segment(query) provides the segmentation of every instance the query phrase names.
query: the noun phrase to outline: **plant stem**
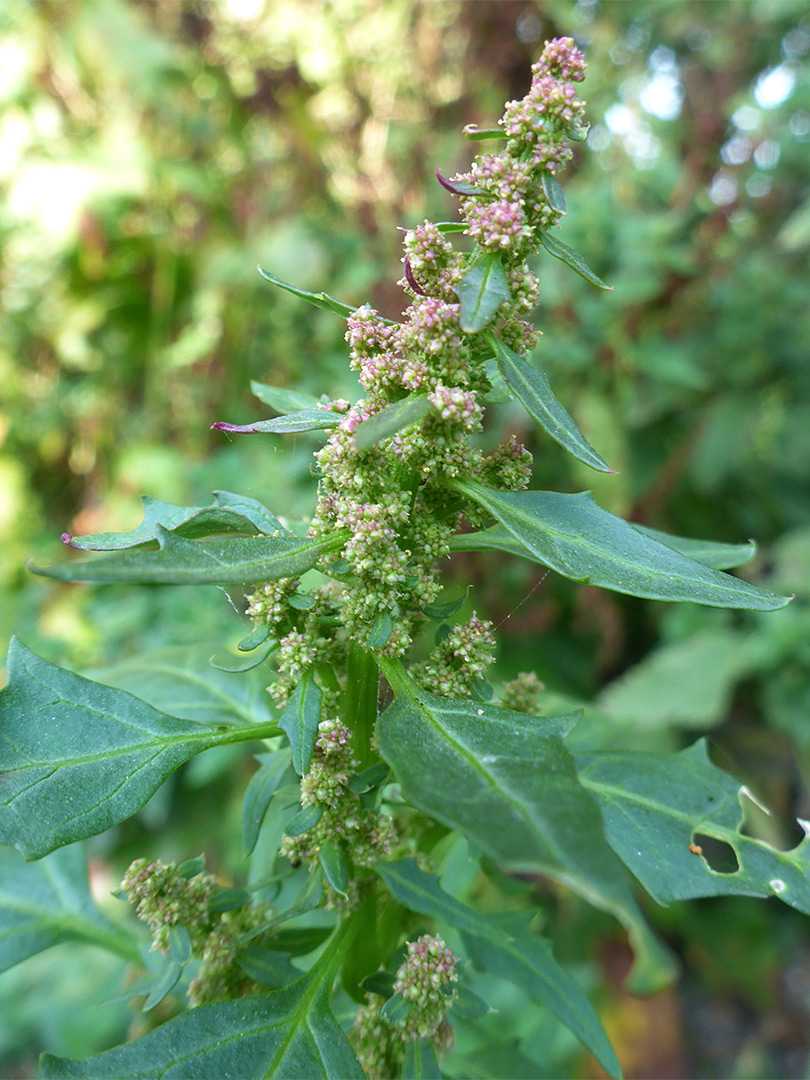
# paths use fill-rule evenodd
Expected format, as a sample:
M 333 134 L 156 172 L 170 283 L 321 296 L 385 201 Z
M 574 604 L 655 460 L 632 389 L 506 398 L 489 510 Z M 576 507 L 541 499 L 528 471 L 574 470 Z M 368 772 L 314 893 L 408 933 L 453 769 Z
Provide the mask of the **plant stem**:
M 343 722 L 353 733 L 353 749 L 361 770 L 374 762 L 375 757 L 370 746 L 378 711 L 379 668 L 375 656 L 353 641 L 349 646 L 346 684 L 341 717 Z

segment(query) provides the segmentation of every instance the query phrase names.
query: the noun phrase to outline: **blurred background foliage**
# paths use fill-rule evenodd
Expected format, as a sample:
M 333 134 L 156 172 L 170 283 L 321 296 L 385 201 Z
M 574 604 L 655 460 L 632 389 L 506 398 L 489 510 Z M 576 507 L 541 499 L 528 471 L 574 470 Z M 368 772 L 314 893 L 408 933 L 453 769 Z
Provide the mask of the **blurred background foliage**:
M 523 96 L 542 39 L 571 33 L 587 51 L 589 136 L 564 179 L 570 212 L 562 234 L 616 290 L 600 294 L 551 259 L 539 257 L 542 341 L 536 358 L 588 437 L 620 474 L 605 478 L 581 467 L 528 426 L 518 407 L 497 409 L 485 438 L 516 432 L 536 453 L 536 485 L 565 490 L 592 488 L 601 504 L 636 521 L 686 535 L 734 541 L 756 536 L 761 552 L 742 572 L 797 597 L 790 609 L 765 616 L 648 603 L 570 584 L 496 555 L 454 557 L 449 577 L 475 581 L 475 606 L 500 626 L 503 678 L 535 669 L 547 685 L 546 702 L 587 702 L 581 744 L 674 749 L 709 731 L 716 760 L 757 790 L 774 814 L 751 819 L 749 830 L 787 848 L 798 840 L 797 817 L 810 818 L 810 307 L 807 302 L 810 237 L 810 20 L 804 0 L 466 0 L 2 0 L 0 18 L 0 624 L 50 659 L 83 669 L 150 648 L 235 640 L 240 630 L 228 597 L 214 590 L 60 587 L 27 574 L 24 558 L 57 559 L 60 533 L 131 527 L 140 519 L 139 494 L 203 506 L 216 487 L 254 495 L 288 518 L 303 520 L 313 503 L 309 436 L 228 439 L 208 428 L 217 418 L 243 422 L 267 414 L 249 394 L 249 379 L 342 396 L 355 395 L 339 321 L 260 281 L 257 262 L 292 282 L 397 316 L 403 307 L 398 227 L 453 216 L 452 200 L 432 179 L 467 165 L 476 149 L 459 134 L 464 123 L 492 124 L 507 98 Z M 810 943 L 806 919 L 774 901 L 713 900 L 649 913 L 687 968 L 679 986 L 641 1004 L 620 989 L 629 956 L 612 923 L 552 890 L 546 900 L 559 953 L 597 987 L 628 1076 L 806 1076 L 810 988 Z M 79 1012 L 113 977 L 103 956 L 87 966 L 88 990 L 75 989 L 75 954 L 65 945 L 0 978 L 2 1074 L 28 1075 L 35 1050 L 83 1054 L 123 1036 L 125 1007 Z M 146 847 L 182 857 L 205 845 L 226 869 L 236 865 L 223 825 L 234 818 L 246 773 L 217 766 L 185 770 L 136 821 L 94 848 L 100 881 Z M 525 1037 L 547 1046 L 548 1076 L 570 1070 L 577 1051 L 545 1019 Z M 499 1076 L 504 1052 L 467 1046 L 481 1075 Z M 225 816 L 200 812 L 205 805 L 227 805 Z

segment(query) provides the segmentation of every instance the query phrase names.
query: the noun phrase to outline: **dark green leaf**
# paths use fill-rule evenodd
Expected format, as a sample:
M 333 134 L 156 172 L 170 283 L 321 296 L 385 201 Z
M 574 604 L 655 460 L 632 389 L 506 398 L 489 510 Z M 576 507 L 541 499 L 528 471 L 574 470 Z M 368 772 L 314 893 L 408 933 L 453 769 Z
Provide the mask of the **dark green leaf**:
M 133 548 L 157 540 L 158 525 L 179 536 L 191 539 L 223 533 L 275 534 L 289 535 L 279 521 L 258 501 L 222 491 L 215 491 L 213 505 L 209 507 L 185 507 L 167 503 L 149 496 L 142 496 L 143 520 L 137 528 L 127 533 L 105 533 L 76 537 L 64 534 L 62 539 L 74 549 L 108 551 Z
M 621 519 L 597 506 L 588 493 L 564 494 L 553 492 L 499 492 L 470 481 L 448 481 L 449 486 L 472 499 L 491 513 L 511 534 L 523 550 L 523 556 L 538 562 L 574 580 L 637 596 L 670 601 L 689 601 L 712 606 L 769 611 L 784 607 L 788 600 L 688 558 L 645 535 Z
M 335 971 L 345 948 L 350 921 L 341 927 L 313 969 L 291 985 L 275 991 L 230 1002 L 196 1007 L 132 1042 L 89 1059 L 74 1061 L 43 1055 L 40 1074 L 50 1080 L 104 1078 L 153 1078 L 201 1080 L 230 1076 L 245 1080 L 278 1080 L 296 1078 L 311 1080 L 364 1080 L 364 1074 L 328 1004 Z
M 494 252 L 484 254 L 477 259 L 453 287 L 460 302 L 460 324 L 463 331 L 469 333 L 481 331 L 489 324 L 501 305 L 512 298 L 500 253 Z
M 209 664 L 221 671 L 231 674 L 248 672 L 262 664 L 278 644 L 275 640 L 265 641 L 265 644 L 253 650 L 249 656 L 235 656 L 225 649 L 220 650 L 209 658 Z
M 554 236 L 547 232 L 541 232 L 541 241 L 547 252 L 564 263 L 592 284 L 603 290 L 611 291 L 613 287 L 608 285 L 589 268 L 580 254 Z
M 315 602 L 314 598 L 306 594 L 296 593 L 288 599 L 289 606 L 296 610 L 306 611 L 315 606 Z
M 489 1005 L 465 985 L 462 983 L 457 986 L 457 995 L 452 1005 L 451 1012 L 463 1019 L 479 1019 L 489 1012 Z
M 376 650 L 381 649 L 387 642 L 393 630 L 393 621 L 390 614 L 384 611 L 377 616 L 371 628 L 367 643 L 368 648 Z
M 810 836 L 806 835 L 796 848 L 782 852 L 761 841 L 741 834 L 743 797 L 753 798 L 747 788 L 711 764 L 704 739 L 670 756 L 626 752 L 582 757 L 579 777 L 601 804 L 608 840 L 616 852 L 654 898 L 664 904 L 677 900 L 719 895 L 774 896 L 810 915 Z M 739 869 L 729 874 L 713 870 L 701 853 L 690 848 L 697 834 L 713 838 L 732 849 Z
M 379 970 L 361 980 L 360 986 L 364 993 L 374 994 L 387 999 L 393 995 L 395 978 L 389 971 Z
M 298 686 L 290 697 L 278 722 L 280 728 L 288 734 L 292 756 L 292 763 L 297 773 L 302 776 L 308 771 L 318 731 L 322 697 L 322 692 L 315 682 L 311 671 L 307 671 Z
M 237 650 L 244 652 L 250 652 L 257 648 L 265 642 L 271 633 L 272 627 L 268 624 L 264 623 L 257 626 L 237 644 Z
M 642 525 L 634 524 L 634 528 L 656 541 L 669 547 L 683 555 L 718 570 L 725 570 L 741 566 L 749 562 L 756 553 L 757 545 L 753 540 L 740 544 L 723 543 L 679 537 Z
M 244 425 L 236 425 L 222 421 L 211 424 L 212 429 L 233 433 L 297 433 L 316 430 L 324 430 L 337 426 L 341 417 L 331 410 L 314 408 L 299 410 L 276 418 L 258 421 Z
M 349 790 L 357 794 L 363 794 L 374 789 L 384 782 L 390 773 L 388 767 L 385 763 L 379 762 L 364 770 L 356 776 L 351 777 L 348 783 Z
M 330 935 L 333 930 L 329 927 L 316 926 L 318 927 L 303 927 L 284 929 L 274 932 L 272 945 L 283 952 L 295 955 L 303 955 L 309 953 L 322 944 Z
M 101 556 L 94 559 L 43 567 L 29 566 L 34 573 L 62 581 L 122 582 L 152 584 L 192 584 L 247 585 L 298 575 L 313 566 L 324 553 L 342 546 L 346 539 L 340 535 L 317 539 L 255 537 L 251 538 L 218 538 L 197 541 L 182 539 L 158 525 L 156 529 L 160 549 L 127 551 Z
M 217 890 L 210 902 L 210 910 L 217 913 L 224 913 L 229 911 L 236 910 L 246 905 L 250 900 L 250 894 L 246 889 L 224 887 Z
M 426 605 L 422 610 L 424 614 L 433 619 L 440 621 L 451 617 L 459 611 L 468 598 L 471 586 L 468 587 L 464 594 L 458 599 L 444 603 L 435 603 Z
M 383 1006 L 381 1010 L 381 1016 L 388 1024 L 397 1024 L 405 1020 L 410 1012 L 410 1005 L 400 992 L 393 994 Z
M 334 890 L 345 897 L 347 893 L 348 883 L 348 868 L 343 854 L 332 838 L 328 838 L 321 844 L 318 854 L 319 863 L 327 880 Z
M 64 671 L 36 656 L 14 638 L 8 653 L 8 684 L 0 696 L 0 771 L 3 775 L 0 802 L 0 843 L 13 844 L 28 859 L 41 857 L 54 849 L 106 830 L 139 810 L 170 773 L 191 756 L 212 746 L 271 736 L 277 729 L 274 725 L 262 724 L 238 728 L 198 724 L 164 715 L 137 698 Z
M 250 780 L 243 799 L 241 820 L 243 853 L 247 856 L 253 852 L 269 804 L 278 787 L 285 772 L 289 766 L 289 758 L 285 750 L 280 752 L 257 755 L 260 767 Z
M 177 866 L 177 874 L 186 879 L 190 879 L 202 873 L 205 869 L 205 861 L 203 857 L 196 857 L 184 861 Z
M 544 173 L 542 177 L 542 185 L 545 196 L 549 206 L 559 214 L 566 215 L 566 203 L 564 193 L 561 186 L 554 175 L 549 173 Z
M 425 395 L 411 395 L 387 406 L 358 425 L 354 433 L 355 446 L 360 450 L 367 450 L 399 431 L 422 421 L 431 409 L 431 404 Z
M 313 395 L 295 390 L 271 386 L 255 381 L 251 381 L 250 388 L 253 395 L 279 412 L 284 414 L 306 409 L 315 409 L 318 404 L 318 399 Z
M 286 825 L 284 832 L 287 836 L 293 837 L 305 833 L 316 826 L 323 816 L 324 810 L 323 805 L 311 804 L 302 808 Z
M 402 1080 L 442 1080 L 435 1054 L 431 1045 L 426 1038 L 408 1043 L 402 1069 Z
M 292 983 L 301 976 L 301 972 L 291 964 L 289 955 L 260 945 L 251 944 L 240 951 L 237 958 L 240 966 L 250 979 L 274 989 L 279 989 Z
M 264 279 L 321 309 L 346 318 L 356 309 L 333 298 L 324 292 L 316 293 L 303 290 L 286 283 L 268 271 L 258 267 L 258 271 Z
M 635 974 L 635 986 L 660 984 L 671 976 L 671 967 L 652 938 L 634 900 L 623 868 L 606 842 L 597 805 L 577 779 L 573 760 L 561 740 L 578 716 L 537 718 L 470 701 L 437 698 L 417 688 L 398 663 L 381 655 L 380 665 L 396 696 L 377 722 L 380 752 L 391 767 L 406 799 L 419 809 L 467 836 L 506 869 L 550 874 L 582 893 L 589 901 L 615 914 L 627 926 L 636 947 L 640 966 Z
M 165 999 L 178 983 L 183 973 L 183 965 L 167 954 L 163 959 L 159 969 L 148 985 L 148 996 L 142 1008 L 144 1012 L 148 1012 Z
M 18 853 L 7 847 L 0 847 L 0 973 L 30 957 L 63 942 L 78 940 L 104 948 L 136 963 L 140 960 L 137 944 L 132 934 L 108 920 L 97 907 L 89 891 L 86 860 L 81 845 L 71 845 L 34 863 L 25 863 Z
M 554 395 L 546 378 L 490 332 L 486 336 L 495 353 L 500 373 L 506 383 L 528 412 L 545 430 L 556 441 L 577 459 L 597 470 L 604 472 L 613 472 L 579 430 L 574 421 Z
M 436 177 L 441 186 L 452 193 L 459 196 L 473 196 L 485 194 L 482 189 L 465 181 L 457 180 L 447 180 L 441 173 L 438 167 L 435 170 Z
M 395 862 L 378 861 L 374 868 L 384 880 L 393 897 L 410 910 L 429 917 L 443 920 L 457 930 L 475 934 L 491 934 L 500 939 L 502 932 L 494 927 L 490 927 L 484 917 L 453 898 L 442 889 L 436 877 L 421 870 L 412 858 Z

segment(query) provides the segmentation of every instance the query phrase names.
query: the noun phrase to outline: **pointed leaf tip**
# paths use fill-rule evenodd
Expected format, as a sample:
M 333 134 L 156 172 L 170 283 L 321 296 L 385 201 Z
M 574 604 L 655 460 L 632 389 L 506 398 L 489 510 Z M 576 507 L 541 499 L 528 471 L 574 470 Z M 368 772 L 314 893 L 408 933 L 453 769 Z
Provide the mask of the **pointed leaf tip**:
M 438 181 L 446 190 L 458 196 L 468 196 L 485 194 L 481 189 L 463 181 L 452 181 L 447 179 L 441 174 L 440 169 L 436 166 L 435 174 Z

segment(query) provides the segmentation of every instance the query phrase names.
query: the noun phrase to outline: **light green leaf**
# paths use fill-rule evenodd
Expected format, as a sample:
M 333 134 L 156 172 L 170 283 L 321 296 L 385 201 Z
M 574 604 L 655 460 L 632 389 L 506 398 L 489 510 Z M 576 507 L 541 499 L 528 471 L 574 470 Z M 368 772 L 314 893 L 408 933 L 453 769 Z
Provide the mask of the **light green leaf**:
M 385 407 L 365 421 L 359 424 L 354 433 L 355 446 L 360 450 L 367 450 L 399 431 L 422 421 L 431 409 L 431 404 L 425 395 L 413 394 Z
M 810 915 L 810 836 L 806 835 L 798 846 L 788 851 L 778 851 L 762 841 L 741 835 L 743 797 L 753 798 L 746 787 L 714 766 L 708 756 L 705 740 L 700 740 L 687 749 L 670 756 L 627 752 L 584 756 L 579 760 L 581 780 L 600 802 L 609 843 L 651 895 L 663 905 L 676 900 L 719 895 L 774 896 Z M 690 843 L 700 847 L 699 835 L 708 836 L 732 847 L 739 868 L 733 874 L 713 870 L 700 853 L 690 849 Z M 802 823 L 807 834 L 810 825 Z
M 389 763 L 406 798 L 419 809 L 468 837 L 506 869 L 549 874 L 570 885 L 593 903 L 615 914 L 627 926 L 639 955 L 635 986 L 661 984 L 671 976 L 671 967 L 650 934 L 632 896 L 626 874 L 606 842 L 597 805 L 577 780 L 573 759 L 561 741 L 578 715 L 538 719 L 473 701 L 440 699 L 417 688 L 398 663 L 381 655 L 380 665 L 395 694 L 395 701 L 382 713 L 377 726 L 381 756 Z
M 608 285 L 589 268 L 580 254 L 559 239 L 548 232 L 541 232 L 541 241 L 547 252 L 557 259 L 563 262 L 592 284 L 603 290 L 611 291 L 613 287 Z
M 345 950 L 352 923 L 342 925 L 315 966 L 303 977 L 280 990 L 225 1003 L 200 1006 L 172 1020 L 132 1042 L 88 1059 L 73 1061 L 43 1055 L 40 1074 L 52 1080 L 67 1078 L 148 1078 L 152 1080 L 211 1080 L 215 1077 L 237 1077 L 241 1080 L 278 1080 L 296 1078 L 311 1080 L 363 1080 L 364 1074 L 331 1009 L 329 999 L 336 968 Z
M 313 395 L 290 389 L 270 386 L 256 381 L 251 381 L 250 386 L 252 394 L 264 403 L 270 406 L 280 413 L 289 413 L 305 409 L 316 409 L 319 400 Z
M 142 549 L 100 556 L 94 559 L 40 567 L 28 565 L 34 573 L 62 581 L 118 582 L 151 584 L 195 584 L 246 585 L 297 575 L 312 567 L 322 555 L 341 546 L 345 541 L 344 533 L 316 539 L 286 537 L 218 538 L 196 541 L 183 539 L 157 525 L 156 530 L 160 550 Z
M 0 802 L 0 843 L 12 844 L 28 859 L 38 858 L 54 849 L 104 831 L 139 810 L 170 773 L 191 756 L 213 746 L 269 737 L 279 731 L 273 723 L 237 727 L 197 724 L 167 716 L 129 694 L 90 681 L 47 663 L 13 638 L 8 655 L 8 684 L 0 695 L 0 773 L 4 774 Z
M 7 847 L 0 847 L 0 972 L 6 971 L 27 958 L 63 942 L 77 940 L 104 948 L 134 963 L 139 962 L 140 954 L 136 940 L 131 933 L 110 921 L 97 907 L 89 891 L 86 859 L 81 845 L 72 845 L 33 863 L 25 863 L 18 853 Z
M 727 574 L 722 573 L 686 557 L 645 535 L 626 522 L 596 505 L 589 493 L 567 494 L 552 492 L 499 492 L 470 481 L 446 481 L 451 488 L 472 499 L 491 513 L 509 532 L 523 550 L 523 556 L 538 562 L 574 580 L 637 596 L 670 601 L 689 601 L 712 606 L 769 611 L 784 607 L 788 600 Z
M 453 288 L 460 302 L 460 328 L 467 333 L 473 333 L 482 330 L 489 324 L 501 305 L 512 298 L 500 253 L 495 252 L 482 254 L 469 268 Z
M 255 848 L 261 827 L 270 802 L 290 764 L 289 757 L 286 751 L 256 755 L 261 766 L 250 779 L 243 798 L 241 821 L 242 829 L 242 849 L 245 856 L 250 855 Z
M 571 417 L 554 395 L 545 376 L 536 370 L 489 331 L 486 336 L 495 353 L 499 370 L 504 380 L 529 413 L 551 437 L 578 459 L 593 468 L 603 472 L 613 472 L 580 431 Z
M 752 540 L 742 544 L 732 544 L 680 537 L 642 525 L 634 524 L 635 529 L 645 535 L 669 547 L 683 555 L 718 570 L 725 570 L 741 566 L 749 562 L 756 553 L 757 544 Z
M 241 425 L 237 425 L 222 421 L 212 424 L 211 428 L 232 433 L 297 433 L 318 430 L 324 430 L 337 426 L 341 417 L 338 414 L 327 409 L 314 408 L 298 410 L 279 417 Z
M 402 1069 L 402 1080 L 441 1080 L 441 1075 L 433 1048 L 427 1039 L 408 1042 Z
M 278 722 L 279 727 L 288 735 L 292 756 L 292 763 L 298 775 L 302 776 L 308 771 L 318 731 L 322 697 L 322 692 L 315 682 L 311 670 L 305 673 L 301 681 L 289 699 Z
M 324 292 L 315 293 L 300 289 L 285 282 L 268 271 L 258 267 L 259 274 L 269 282 L 321 309 L 346 318 L 356 309 L 333 298 Z
M 220 649 L 209 657 L 209 664 L 220 671 L 230 674 L 242 674 L 250 671 L 260 666 L 277 646 L 278 642 L 274 640 L 269 640 L 259 647 L 251 651 L 249 655 L 235 655 L 226 649 Z
M 127 533 L 104 533 L 79 537 L 62 536 L 73 549 L 107 551 L 133 548 L 156 540 L 158 525 L 177 535 L 190 539 L 224 533 L 272 534 L 290 535 L 268 509 L 256 500 L 222 491 L 214 491 L 214 505 L 207 507 L 182 507 L 147 496 L 142 496 L 143 520 L 137 528 Z

